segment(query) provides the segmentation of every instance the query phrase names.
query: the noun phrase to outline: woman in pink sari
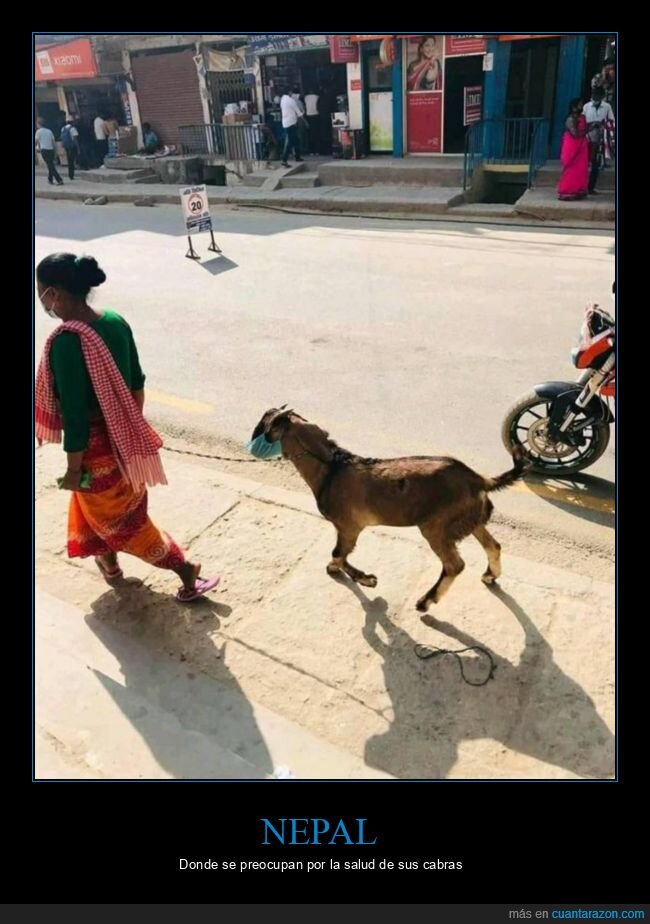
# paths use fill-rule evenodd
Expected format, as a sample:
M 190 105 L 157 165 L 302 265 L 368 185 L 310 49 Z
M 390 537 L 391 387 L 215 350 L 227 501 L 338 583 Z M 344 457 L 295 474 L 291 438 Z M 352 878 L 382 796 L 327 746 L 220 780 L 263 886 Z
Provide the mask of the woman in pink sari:
M 575 99 L 570 104 L 569 113 L 565 125 L 565 132 L 562 139 L 560 158 L 563 170 L 557 187 L 558 199 L 570 201 L 586 198 L 588 190 L 589 164 L 589 146 L 587 134 L 588 127 L 587 122 L 582 112 L 582 103 L 580 99 Z
M 437 41 L 435 36 L 426 36 L 419 42 L 417 49 L 417 59 L 409 65 L 407 76 L 407 87 L 410 92 L 442 90 L 442 70 L 440 60 L 437 56 Z

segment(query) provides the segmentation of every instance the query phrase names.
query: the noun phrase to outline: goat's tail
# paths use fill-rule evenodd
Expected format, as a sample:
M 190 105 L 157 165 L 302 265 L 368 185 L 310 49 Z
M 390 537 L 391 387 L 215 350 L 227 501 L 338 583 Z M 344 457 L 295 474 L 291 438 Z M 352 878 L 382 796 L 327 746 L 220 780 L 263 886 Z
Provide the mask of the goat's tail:
M 521 478 L 528 466 L 525 460 L 525 454 L 522 446 L 515 446 L 512 451 L 514 466 L 511 470 L 493 478 L 484 478 L 484 488 L 487 493 L 502 490 L 510 486 Z

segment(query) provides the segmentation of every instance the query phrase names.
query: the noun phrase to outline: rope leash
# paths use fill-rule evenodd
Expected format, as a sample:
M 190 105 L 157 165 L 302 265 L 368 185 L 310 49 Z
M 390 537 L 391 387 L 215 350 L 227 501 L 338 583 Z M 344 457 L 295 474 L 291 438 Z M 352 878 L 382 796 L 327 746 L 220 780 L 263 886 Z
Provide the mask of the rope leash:
M 462 678 L 468 685 L 479 687 L 486 685 L 494 676 L 496 669 L 495 661 L 490 652 L 480 646 L 470 646 L 466 648 L 456 650 L 442 649 L 435 646 L 428 646 L 421 644 L 417 644 L 414 649 L 416 656 L 422 660 L 426 660 L 444 655 L 452 655 L 457 661 L 459 665 Z M 490 664 L 489 672 L 486 678 L 479 682 L 469 680 L 466 675 L 463 661 L 460 654 L 469 651 L 476 651 L 486 656 Z
M 490 652 L 480 646 L 470 646 L 466 648 L 456 650 L 442 649 L 435 646 L 429 646 L 418 644 L 415 648 L 415 654 L 421 661 L 445 655 L 452 655 L 458 662 L 462 678 L 467 685 L 479 687 L 486 685 L 494 676 L 496 665 Z M 460 655 L 465 652 L 474 650 L 488 658 L 490 666 L 488 675 L 484 680 L 477 682 L 469 680 L 466 675 L 464 663 Z M 268 465 L 268 460 L 234 458 L 211 454 L 206 454 L 163 446 L 164 451 L 184 455 L 219 461 L 249 463 L 263 462 Z M 280 459 L 275 461 L 284 461 Z
M 268 464 L 270 460 L 249 459 L 226 457 L 217 455 L 205 454 L 187 450 L 184 450 L 163 446 L 162 449 L 167 452 L 220 461 L 248 463 L 261 463 Z M 283 460 L 274 460 L 278 462 Z

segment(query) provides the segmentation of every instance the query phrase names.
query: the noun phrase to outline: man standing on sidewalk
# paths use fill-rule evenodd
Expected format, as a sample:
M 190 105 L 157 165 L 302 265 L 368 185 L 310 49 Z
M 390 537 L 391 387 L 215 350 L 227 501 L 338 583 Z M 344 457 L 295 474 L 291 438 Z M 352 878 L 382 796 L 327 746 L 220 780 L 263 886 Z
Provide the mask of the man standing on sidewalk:
M 588 190 L 590 194 L 597 194 L 596 186 L 598 178 L 603 148 L 604 126 L 606 122 L 614 123 L 614 115 L 610 104 L 604 100 L 604 95 L 602 87 L 595 87 L 592 92 L 592 99 L 584 106 L 583 111 L 588 126 L 589 152 L 591 166 L 589 179 Z
M 79 151 L 79 133 L 72 119 L 68 118 L 61 131 L 60 139 L 66 153 L 69 179 L 74 181 L 75 165 Z
M 98 167 L 104 167 L 104 160 L 108 153 L 108 127 L 104 118 L 98 113 L 94 121 L 95 143 L 98 161 Z
M 40 118 L 37 120 L 38 127 L 35 137 L 37 150 L 41 155 L 47 166 L 48 170 L 48 181 L 51 185 L 55 182 L 59 185 L 63 185 L 63 182 L 55 167 L 55 138 L 54 134 L 50 129 L 46 127 L 44 119 Z
M 298 120 L 302 118 L 303 114 L 302 108 L 296 100 L 285 90 L 281 98 L 282 125 L 285 132 L 285 141 L 283 153 L 282 166 L 289 167 L 288 160 L 289 153 L 292 149 L 295 154 L 295 158 L 296 162 L 301 162 L 300 149 L 298 137 Z

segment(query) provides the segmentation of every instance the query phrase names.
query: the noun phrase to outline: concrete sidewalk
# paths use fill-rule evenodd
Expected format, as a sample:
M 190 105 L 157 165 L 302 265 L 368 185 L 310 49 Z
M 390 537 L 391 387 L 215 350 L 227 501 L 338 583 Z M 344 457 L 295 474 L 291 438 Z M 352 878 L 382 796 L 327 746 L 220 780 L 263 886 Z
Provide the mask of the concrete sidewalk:
M 62 463 L 60 446 L 37 451 L 36 557 L 37 603 L 37 777 L 267 777 L 284 764 L 299 778 L 610 778 L 614 771 L 614 585 L 504 553 L 502 588 L 492 592 L 480 582 L 484 555 L 475 542 L 462 544 L 467 568 L 432 616 L 422 621 L 413 604 L 438 575 L 439 565 L 417 531 L 378 528 L 364 533 L 352 561 L 379 576 L 378 590 L 368 590 L 324 574 L 334 537 L 333 528 L 318 515 L 312 496 L 270 486 L 174 456 L 163 456 L 171 486 L 150 492 L 151 516 L 204 564 L 204 573 L 221 572 L 220 590 L 191 606 L 175 602 L 176 577 L 124 556 L 125 573 L 137 579 L 110 590 L 91 561 L 68 561 L 64 549 L 68 494 L 53 487 Z M 417 643 L 455 649 L 477 644 L 492 651 L 497 667 L 494 679 L 477 688 L 463 683 L 454 658 L 420 661 L 414 652 Z M 486 665 L 481 655 L 465 655 L 469 679 L 485 677 Z
M 367 188 L 332 186 L 270 190 L 241 186 L 209 187 L 210 206 L 231 205 L 244 207 L 328 213 L 338 215 L 386 217 L 409 219 L 474 221 L 481 219 L 504 224 L 534 224 L 546 227 L 597 228 L 612 229 L 611 209 L 605 209 L 601 214 L 593 203 L 588 210 L 568 208 L 582 203 L 556 203 L 551 194 L 544 190 L 545 213 L 534 214 L 534 210 L 518 212 L 518 205 L 465 204 L 461 187 L 427 187 L 400 185 L 373 185 Z M 178 187 L 165 184 L 122 184 L 116 185 L 64 180 L 65 185 L 61 187 L 49 185 L 46 176 L 37 175 L 35 179 L 35 194 L 37 198 L 82 202 L 88 198 L 106 196 L 109 203 L 134 203 L 145 199 L 154 205 L 180 205 Z

